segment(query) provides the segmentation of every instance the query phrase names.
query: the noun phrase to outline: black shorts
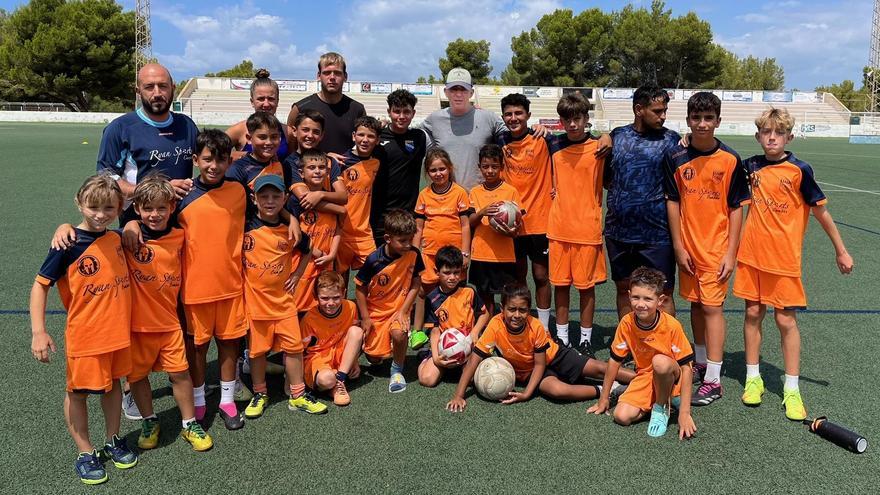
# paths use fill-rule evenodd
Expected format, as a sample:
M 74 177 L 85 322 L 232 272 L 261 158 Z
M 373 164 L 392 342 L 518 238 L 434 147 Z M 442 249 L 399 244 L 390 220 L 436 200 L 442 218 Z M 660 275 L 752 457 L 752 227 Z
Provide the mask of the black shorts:
M 520 236 L 514 238 L 515 257 L 519 260 L 524 259 L 527 257 L 533 262 L 542 262 L 546 264 L 549 260 L 549 242 L 546 234 L 531 234 Z
M 476 288 L 478 293 L 483 293 L 500 294 L 505 285 L 516 281 L 516 264 L 513 262 L 491 262 L 474 260 L 471 261 L 468 276 L 468 283 L 472 285 Z
M 675 272 L 676 264 L 673 245 L 633 243 L 618 241 L 606 237 L 606 247 L 610 262 L 612 280 L 619 281 L 628 279 L 633 271 L 640 266 L 657 269 L 664 273 L 666 280 L 664 288 L 668 290 L 673 288 L 675 284 Z
M 550 376 L 555 377 L 567 384 L 577 384 L 584 383 L 583 370 L 588 361 L 594 357 L 583 355 L 576 350 L 568 347 L 560 346 L 558 351 L 552 362 L 548 364 L 545 370 L 543 378 Z

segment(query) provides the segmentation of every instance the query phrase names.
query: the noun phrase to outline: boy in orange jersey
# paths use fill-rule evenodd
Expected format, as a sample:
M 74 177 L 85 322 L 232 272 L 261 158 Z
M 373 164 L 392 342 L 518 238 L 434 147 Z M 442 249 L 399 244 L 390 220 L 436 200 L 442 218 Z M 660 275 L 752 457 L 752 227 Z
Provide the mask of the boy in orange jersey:
M 808 416 L 799 391 L 800 336 L 795 311 L 806 307 L 806 298 L 801 278 L 802 247 L 810 210 L 828 236 L 836 252 L 836 263 L 841 273 L 848 274 L 853 270 L 853 262 L 826 207 L 827 199 L 816 182 L 811 166 L 784 149 L 793 138 L 794 120 L 785 109 L 769 109 L 756 120 L 757 131 L 755 136 L 765 153 L 746 159 L 745 165 L 751 178 L 753 201 L 749 209 L 737 258 L 738 267 L 733 289 L 735 295 L 744 299 L 746 308 L 744 326 L 746 378 L 742 402 L 750 406 L 760 405 L 765 388 L 759 370 L 760 349 L 762 337 L 761 325 L 768 305 L 774 306 L 775 320 L 781 336 L 785 373 L 783 396 L 786 417 L 800 422 Z
M 233 162 L 226 173 L 227 178 L 246 184 L 251 192 L 253 191 L 254 181 L 262 175 L 271 174 L 281 176 L 289 189 L 292 178 L 288 164 L 282 164 L 277 157 L 283 131 L 280 123 L 274 115 L 262 111 L 258 111 L 249 116 L 245 122 L 247 131 L 246 136 L 247 142 L 251 144 L 252 149 Z
M 311 258 L 308 235 L 294 247 L 287 239 L 287 227 L 281 220 L 280 213 L 287 199 L 283 180 L 274 174 L 258 177 L 254 184 L 254 200 L 257 210 L 246 222 L 243 249 L 243 263 L 245 306 L 249 324 L 249 353 L 254 395 L 245 410 L 246 418 L 257 418 L 263 415 L 268 399 L 266 380 L 266 354 L 272 351 L 283 351 L 285 369 L 290 388 L 288 408 L 315 414 L 325 413 L 327 408 L 306 393 L 303 378 L 303 344 L 293 296 L 293 291 Z M 292 252 L 295 248 L 300 254 L 294 268 Z
M 641 420 L 650 412 L 648 435 L 654 437 L 663 436 L 667 429 L 672 406 L 678 408 L 679 438 L 690 438 L 697 430 L 690 412 L 691 406 L 690 400 L 693 375 L 692 366 L 693 352 L 681 325 L 674 317 L 659 310 L 666 296 L 663 292 L 666 277 L 659 270 L 639 267 L 630 276 L 630 299 L 633 311 L 622 318 L 617 328 L 611 347 L 611 359 L 604 383 L 606 391 L 615 373 L 620 369 L 623 360 L 632 355 L 638 372 L 625 391 L 619 398 L 614 413 L 614 421 L 621 425 L 626 426 Z M 603 391 L 599 401 L 588 409 L 589 413 L 602 414 L 614 405 L 609 393 Z
M 383 148 L 376 149 L 381 126 L 376 118 L 366 116 L 357 118 L 352 136 L 355 144 L 353 148 L 345 153 L 343 166 L 342 179 L 348 194 L 348 200 L 346 204 L 346 214 L 343 221 L 342 240 L 337 261 L 337 271 L 344 274 L 346 279 L 349 269 L 360 269 L 369 254 L 375 251 L 376 247 L 370 223 L 370 214 L 373 191 L 373 184 L 377 175 L 384 152 Z
M 131 373 L 130 333 L 131 323 L 131 284 L 118 233 L 106 230 L 122 211 L 123 194 L 116 182 L 109 174 L 100 174 L 87 179 L 77 193 L 76 204 L 82 215 L 82 222 L 75 227 L 76 237 L 74 244 L 65 250 L 51 249 L 36 278 L 30 293 L 30 309 L 32 333 L 31 353 L 38 361 L 49 363 L 50 352 L 57 350 L 54 341 L 47 331 L 45 317 L 47 297 L 50 287 L 57 282 L 61 301 L 68 313 L 65 331 L 67 382 L 63 409 L 67 426 L 79 452 L 74 468 L 84 484 L 98 484 L 107 481 L 108 477 L 97 451 L 90 441 L 87 399 L 90 394 L 100 394 L 105 423 L 106 442 L 102 450 L 118 468 L 127 469 L 137 464 L 138 457 L 118 435 L 120 424 L 121 392 L 119 379 Z
M 676 145 L 669 149 L 664 159 L 664 185 L 671 238 L 680 274 L 679 294 L 691 302 L 692 327 L 695 341 L 695 377 L 703 382 L 692 399 L 692 405 L 707 405 L 721 398 L 723 391 L 720 380 L 726 330 L 723 309 L 729 278 L 733 273 L 742 224 L 742 205 L 748 203 L 750 196 L 746 175 L 739 156 L 713 136 L 720 123 L 721 100 L 710 92 L 697 92 L 687 101 L 687 121 L 692 133 L 689 146 Z
M 132 201 L 135 211 L 140 218 L 139 226 L 144 242 L 135 252 L 124 251 L 133 285 L 133 300 L 131 326 L 132 371 L 127 377 L 134 400 L 143 417 L 141 432 L 138 439 L 138 448 L 153 449 L 158 445 L 160 424 L 153 407 L 149 375 L 151 371 L 166 371 L 171 382 L 173 394 L 180 410 L 182 425 L 181 435 L 197 451 L 206 451 L 214 445 L 212 439 L 195 419 L 192 384 L 177 307 L 182 281 L 182 255 L 184 240 L 183 230 L 168 223 L 176 207 L 175 192 L 166 177 L 153 174 L 136 185 Z
M 474 210 L 469 219 L 473 237 L 471 245 L 471 262 L 468 274 L 468 282 L 475 287 L 490 316 L 495 314 L 495 294 L 500 294 L 504 286 L 516 280 L 516 261 L 513 238 L 521 227 L 521 222 L 515 229 L 509 229 L 504 225 L 495 226 L 488 220 L 497 213 L 499 204 L 504 201 L 510 201 L 521 206 L 522 201 L 517 190 L 502 180 L 501 175 L 504 165 L 502 148 L 494 144 L 486 144 L 479 150 L 479 168 L 484 181 L 470 190 L 469 198 Z
M 550 152 L 553 165 L 553 196 L 547 222 L 547 235 L 549 242 L 550 282 L 555 287 L 556 319 L 556 336 L 564 345 L 569 346 L 569 319 L 570 289 L 572 285 L 577 288 L 580 298 L 580 332 L 579 351 L 583 354 L 592 354 L 590 344 L 595 306 L 595 285 L 607 281 L 602 231 L 603 159 L 595 157 L 600 143 L 588 134 L 590 103 L 578 93 L 562 96 L 556 108 L 567 134 L 550 143 Z
M 376 364 L 391 355 L 392 359 L 389 388 L 390 393 L 402 392 L 407 388 L 403 373 L 407 346 L 407 334 L 412 306 L 420 287 L 420 277 L 424 267 L 421 254 L 412 244 L 416 229 L 415 220 L 411 214 L 402 210 L 390 210 L 385 217 L 385 244 L 368 256 L 363 266 L 356 276 L 356 301 L 361 319 L 361 326 L 364 332 L 364 352 L 371 363 Z
M 508 398 L 500 402 L 506 404 L 527 401 L 538 391 L 550 399 L 573 401 L 581 401 L 599 397 L 604 387 L 584 383 L 584 378 L 599 379 L 606 377 L 605 390 L 611 388 L 616 396 L 624 387 L 613 380 L 615 376 L 626 384 L 636 375 L 631 370 L 620 370 L 608 380 L 606 363 L 567 347 L 561 347 L 551 338 L 549 332 L 530 313 L 532 297 L 527 286 L 516 282 L 505 287 L 501 298 L 502 312 L 491 319 L 475 344 L 473 352 L 465 365 L 453 398 L 445 406 L 451 412 L 462 412 L 466 406 L 465 393 L 481 361 L 493 354 L 501 356 L 513 366 L 517 383 L 527 383 L 523 392 L 511 391 Z
M 318 275 L 324 271 L 333 269 L 334 262 L 340 249 L 341 239 L 340 217 L 345 215 L 346 207 L 332 203 L 326 203 L 322 209 L 304 209 L 297 198 L 291 197 L 288 201 L 287 207 L 293 217 L 298 219 L 304 234 L 309 236 L 312 251 L 315 255 L 308 264 L 294 291 L 295 306 L 301 315 L 316 305 L 314 293 L 314 284 Z M 304 151 L 301 159 L 303 180 L 310 191 L 320 191 L 328 173 L 328 156 L 316 149 Z
M 439 351 L 440 334 L 451 327 L 457 329 L 469 339 L 470 346 L 477 339 L 489 320 L 490 316 L 474 288 L 467 286 L 460 286 L 464 268 L 464 258 L 460 250 L 453 246 L 444 246 L 437 253 L 435 261 L 439 280 L 438 287 L 426 296 L 426 321 L 430 327 L 430 349 L 419 352 L 418 378 L 421 385 L 432 388 L 437 385 L 446 369 L 459 367 L 465 363 L 443 358 Z
M 346 284 L 342 276 L 334 271 L 325 271 L 318 275 L 314 287 L 314 295 L 317 300 L 317 305 L 308 311 L 301 321 L 303 337 L 307 345 L 304 361 L 305 379 L 311 389 L 317 391 L 331 391 L 334 404 L 338 406 L 348 406 L 351 400 L 345 384 L 349 378 L 356 379 L 361 372 L 357 362 L 363 342 L 364 331 L 357 325 L 357 308 L 355 302 L 345 299 Z

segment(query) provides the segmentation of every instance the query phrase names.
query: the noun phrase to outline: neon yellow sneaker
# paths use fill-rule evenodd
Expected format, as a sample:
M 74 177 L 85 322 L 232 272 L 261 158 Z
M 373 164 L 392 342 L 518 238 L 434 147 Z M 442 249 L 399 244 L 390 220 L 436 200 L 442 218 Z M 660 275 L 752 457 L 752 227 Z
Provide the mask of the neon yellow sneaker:
M 427 334 L 424 330 L 415 330 L 415 329 L 410 332 L 409 336 L 408 343 L 411 349 L 415 350 L 419 349 L 429 342 L 429 338 Z
M 269 399 L 263 393 L 255 393 L 245 410 L 245 416 L 250 419 L 258 418 L 262 416 Z
M 743 404 L 749 406 L 757 406 L 761 404 L 762 400 L 762 396 L 765 392 L 765 387 L 761 376 L 746 379 L 744 391 L 742 397 Z
M 322 414 L 327 413 L 327 407 L 324 403 L 319 402 L 312 396 L 308 393 L 306 393 L 296 398 L 291 397 L 288 401 L 288 409 L 294 411 L 299 410 L 311 414 Z
M 137 444 L 140 449 L 147 450 L 157 448 L 160 430 L 160 426 L 158 418 L 148 418 L 143 420 L 142 421 L 142 427 L 141 432 L 138 438 Z
M 181 436 L 192 445 L 193 450 L 198 452 L 207 451 L 213 447 L 213 442 L 210 436 L 197 421 L 191 421 L 185 429 L 181 431 Z
M 807 412 L 803 403 L 799 390 L 794 390 L 792 391 L 784 391 L 783 396 L 783 404 L 785 407 L 785 414 L 788 419 L 794 421 L 801 421 L 807 418 Z

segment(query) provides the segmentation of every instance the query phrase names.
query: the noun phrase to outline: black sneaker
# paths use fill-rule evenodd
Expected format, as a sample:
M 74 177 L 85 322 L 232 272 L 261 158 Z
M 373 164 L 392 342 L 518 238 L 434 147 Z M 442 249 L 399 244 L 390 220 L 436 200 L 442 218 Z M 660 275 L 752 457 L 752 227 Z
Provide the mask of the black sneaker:
M 231 416 L 226 413 L 223 408 L 219 408 L 218 411 L 220 416 L 224 423 L 225 427 L 229 430 L 237 430 L 243 428 L 245 423 L 240 410 L 235 416 Z
M 707 364 L 695 363 L 693 365 L 693 385 L 698 385 L 702 384 L 706 374 Z
M 715 382 L 711 383 L 703 383 L 698 389 L 691 399 L 691 406 L 703 406 L 711 404 L 713 402 L 722 398 L 723 390 L 720 382 Z
M 619 399 L 626 390 L 629 385 L 620 384 L 616 382 L 618 386 L 612 386 L 612 389 L 609 395 L 609 407 L 614 407 L 618 404 Z
M 120 439 L 117 435 L 113 435 L 112 439 L 104 445 L 102 452 L 105 457 L 113 461 L 114 465 L 120 469 L 128 469 L 134 467 L 138 462 L 138 455 L 129 448 L 125 439 Z
M 579 343 L 576 349 L 581 355 L 587 356 L 591 358 L 595 358 L 595 354 L 593 350 L 589 341 L 586 340 L 580 343 Z
M 75 462 L 75 469 L 80 479 L 84 484 L 91 485 L 101 484 L 107 481 L 108 477 L 106 471 L 100 461 L 96 450 L 91 452 L 83 452 L 79 454 Z

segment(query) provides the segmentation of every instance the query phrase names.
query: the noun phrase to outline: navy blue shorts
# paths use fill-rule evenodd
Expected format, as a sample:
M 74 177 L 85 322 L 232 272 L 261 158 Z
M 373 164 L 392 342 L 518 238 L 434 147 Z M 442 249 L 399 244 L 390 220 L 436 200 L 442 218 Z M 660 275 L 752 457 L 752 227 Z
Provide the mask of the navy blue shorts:
M 668 290 L 674 288 L 676 264 L 674 250 L 671 244 L 666 245 L 662 244 L 658 245 L 617 241 L 606 237 L 606 247 L 610 262 L 612 280 L 619 281 L 628 279 L 633 271 L 640 266 L 657 269 L 664 273 L 666 280 L 664 288 Z

